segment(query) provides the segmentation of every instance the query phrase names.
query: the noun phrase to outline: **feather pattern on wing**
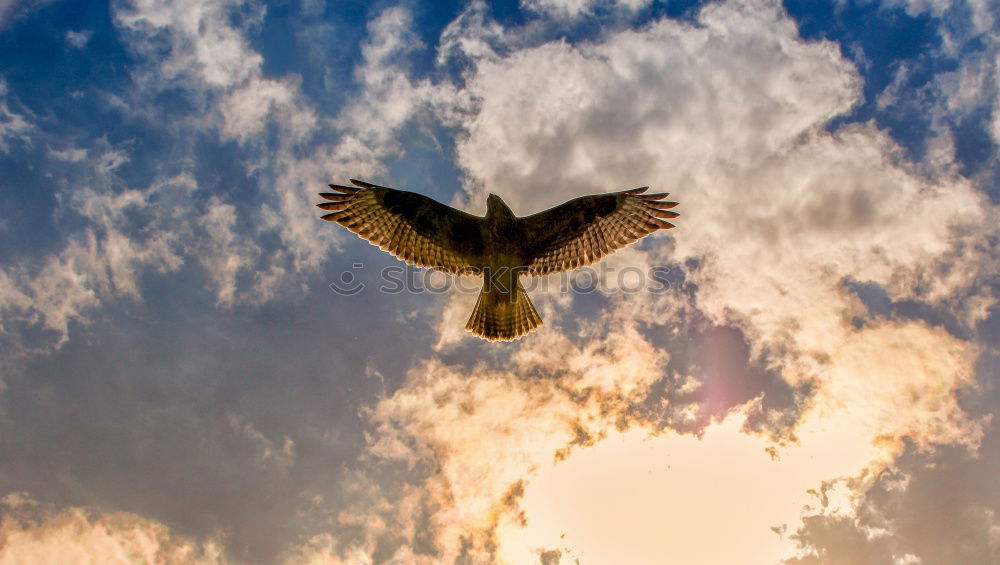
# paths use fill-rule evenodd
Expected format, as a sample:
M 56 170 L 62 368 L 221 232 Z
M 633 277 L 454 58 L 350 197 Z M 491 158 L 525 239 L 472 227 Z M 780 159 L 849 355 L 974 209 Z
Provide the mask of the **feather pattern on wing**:
M 486 217 L 473 216 L 421 195 L 350 179 L 355 186 L 328 185 L 337 192 L 320 194 L 326 201 L 317 206 L 329 212 L 322 219 L 337 222 L 386 251 L 409 263 L 456 274 L 476 274 L 485 277 L 483 288 L 466 328 L 474 334 L 488 340 L 515 340 L 543 325 L 542 321 L 519 280 L 521 275 L 544 275 L 590 264 L 654 231 L 675 227 L 667 220 L 679 215 L 671 210 L 677 203 L 663 200 L 667 193 L 643 194 L 648 187 L 578 198 L 531 216 L 518 218 L 497 194 L 488 195 Z
M 333 184 L 329 185 L 337 193 L 320 193 L 328 202 L 320 203 L 318 207 L 332 212 L 321 217 L 325 220 L 337 222 L 382 249 L 407 262 L 422 267 L 431 267 L 445 272 L 459 274 L 476 274 L 475 268 L 483 263 L 483 227 L 484 219 L 455 209 L 418 194 L 389 188 L 351 179 L 357 188 Z
M 533 275 L 545 275 L 592 264 L 601 258 L 655 231 L 675 227 L 665 219 L 679 216 L 669 209 L 677 206 L 676 202 L 662 200 L 668 193 L 643 194 L 649 187 L 640 188 L 606 194 L 581 197 L 542 212 L 519 219 L 526 238 L 526 247 L 531 250 L 527 273 Z

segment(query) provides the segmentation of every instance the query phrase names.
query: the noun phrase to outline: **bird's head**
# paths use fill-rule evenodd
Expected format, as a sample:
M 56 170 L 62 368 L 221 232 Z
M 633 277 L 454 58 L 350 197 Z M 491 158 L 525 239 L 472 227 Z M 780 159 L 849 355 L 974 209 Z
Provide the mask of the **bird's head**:
M 496 216 L 509 216 L 514 217 L 513 213 L 503 200 L 497 194 L 489 193 L 487 201 L 487 217 Z

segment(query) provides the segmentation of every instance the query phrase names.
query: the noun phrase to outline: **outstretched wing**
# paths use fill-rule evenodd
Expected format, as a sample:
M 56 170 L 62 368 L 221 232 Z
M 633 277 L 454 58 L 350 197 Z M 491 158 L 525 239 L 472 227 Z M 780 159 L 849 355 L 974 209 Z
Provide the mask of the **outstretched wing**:
M 544 275 L 591 264 L 604 256 L 657 230 L 676 227 L 663 218 L 674 218 L 680 214 L 669 210 L 678 203 L 662 200 L 669 193 L 643 194 L 649 187 L 642 187 L 629 190 L 577 198 L 545 211 L 520 219 L 526 250 L 529 258 L 528 273 L 534 275 Z
M 425 196 L 351 179 L 355 187 L 330 184 L 335 193 L 319 193 L 327 201 L 316 206 L 333 212 L 322 216 L 324 220 L 337 222 L 373 244 L 407 262 L 423 267 L 430 267 L 451 273 L 474 274 L 476 267 L 483 265 L 483 218 L 457 210 Z

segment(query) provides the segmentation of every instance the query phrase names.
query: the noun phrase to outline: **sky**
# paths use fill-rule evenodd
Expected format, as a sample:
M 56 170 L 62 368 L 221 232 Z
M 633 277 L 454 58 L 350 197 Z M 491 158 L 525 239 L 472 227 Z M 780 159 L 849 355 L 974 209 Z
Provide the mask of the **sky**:
M 0 563 L 459 564 L 1000 564 L 1000 143 L 1000 5 L 990 0 L 522 0 L 515 2 L 148 0 L 0 0 Z M 514 343 L 486 343 L 463 330 L 476 298 L 476 281 L 408 268 L 339 226 L 320 221 L 316 193 L 351 177 L 410 190 L 480 215 L 491 191 L 524 216 L 581 195 L 648 185 L 680 202 L 676 230 L 658 232 L 575 275 L 525 281 L 545 325 Z

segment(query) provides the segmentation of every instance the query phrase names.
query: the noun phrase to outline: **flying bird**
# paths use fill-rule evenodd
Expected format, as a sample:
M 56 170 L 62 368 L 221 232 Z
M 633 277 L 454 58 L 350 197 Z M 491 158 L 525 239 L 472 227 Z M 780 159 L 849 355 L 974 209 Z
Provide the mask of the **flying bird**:
M 680 215 L 671 210 L 678 203 L 663 200 L 669 193 L 644 194 L 648 187 L 580 197 L 530 216 L 517 217 L 498 195 L 488 194 L 486 217 L 476 216 L 453 208 L 422 195 L 351 179 L 352 186 L 329 184 L 335 192 L 318 194 L 327 201 L 317 205 L 328 212 L 322 219 L 340 224 L 382 249 L 408 263 L 453 274 L 470 274 L 484 277 L 484 285 L 465 329 L 489 341 L 518 339 L 541 325 L 542 321 L 520 282 L 520 275 L 540 276 L 585 266 L 657 230 L 676 227 L 666 220 Z

